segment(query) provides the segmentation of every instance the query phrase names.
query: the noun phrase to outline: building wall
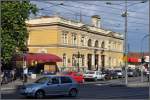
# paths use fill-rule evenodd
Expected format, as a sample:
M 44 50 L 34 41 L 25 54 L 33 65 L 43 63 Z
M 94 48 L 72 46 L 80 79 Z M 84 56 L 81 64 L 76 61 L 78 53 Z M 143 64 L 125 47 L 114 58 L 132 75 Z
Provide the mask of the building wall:
M 80 62 L 79 63 L 80 68 L 83 68 L 88 69 L 88 54 L 90 54 L 92 55 L 91 64 L 92 69 L 95 69 L 95 56 L 97 53 L 98 57 L 97 66 L 98 66 L 100 70 L 102 67 L 108 68 L 121 67 L 121 66 L 123 63 L 122 59 L 123 55 L 122 53 L 123 51 L 123 41 L 122 39 L 114 38 L 111 33 L 108 36 L 106 35 L 95 34 L 91 32 L 89 32 L 85 30 L 68 27 L 57 25 L 51 25 L 47 26 L 40 26 L 32 27 L 28 27 L 29 33 L 29 41 L 28 39 L 29 52 L 36 53 L 41 53 L 39 52 L 55 54 L 63 59 L 63 62 L 58 62 L 58 66 L 61 68 L 67 67 L 71 69 L 72 68 L 73 70 L 73 68 L 77 70 L 77 64 L 76 65 L 73 65 L 73 54 L 75 54 L 77 56 L 75 57 L 76 63 Z M 78 53 L 78 51 L 81 56 L 84 56 L 84 63 L 82 66 L 82 59 L 77 57 Z M 105 56 L 105 60 L 104 61 L 105 65 L 103 67 L 102 65 L 102 60 L 101 55 L 103 55 Z M 88 42 L 90 38 L 91 40 L 91 46 L 88 46 Z M 96 41 L 98 42 L 97 47 L 95 47 L 95 43 Z M 76 37 L 77 38 L 73 38 L 74 34 Z M 63 34 L 68 34 L 66 35 L 61 35 Z M 103 43 L 105 45 L 102 47 Z M 75 43 L 75 40 L 76 41 L 78 42 Z M 65 57 L 62 56 L 65 55 Z M 83 38 L 84 36 L 84 40 Z
M 57 35 L 58 32 L 57 27 L 39 27 L 41 26 L 37 27 L 28 28 L 29 32 L 29 41 L 28 39 L 29 43 L 27 44 L 32 45 L 44 45 L 57 44 L 58 38 L 57 37 L 58 33 Z

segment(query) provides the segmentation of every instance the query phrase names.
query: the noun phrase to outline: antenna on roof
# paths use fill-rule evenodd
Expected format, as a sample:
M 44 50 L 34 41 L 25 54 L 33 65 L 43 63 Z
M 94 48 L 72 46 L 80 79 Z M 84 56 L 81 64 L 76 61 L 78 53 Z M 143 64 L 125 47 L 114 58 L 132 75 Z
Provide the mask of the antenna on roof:
M 80 22 L 82 22 L 82 13 L 80 9 Z

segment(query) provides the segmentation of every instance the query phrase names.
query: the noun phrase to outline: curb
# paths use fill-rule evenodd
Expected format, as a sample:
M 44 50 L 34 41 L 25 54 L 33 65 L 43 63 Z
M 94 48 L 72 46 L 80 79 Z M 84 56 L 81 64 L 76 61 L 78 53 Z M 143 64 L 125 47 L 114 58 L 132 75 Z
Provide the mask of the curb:
M 15 88 L 1 88 L 0 90 L 3 91 L 11 90 L 15 90 L 17 88 L 13 87 Z
M 131 87 L 149 87 L 149 83 L 139 84 L 141 83 L 137 84 L 129 84 L 126 86 Z

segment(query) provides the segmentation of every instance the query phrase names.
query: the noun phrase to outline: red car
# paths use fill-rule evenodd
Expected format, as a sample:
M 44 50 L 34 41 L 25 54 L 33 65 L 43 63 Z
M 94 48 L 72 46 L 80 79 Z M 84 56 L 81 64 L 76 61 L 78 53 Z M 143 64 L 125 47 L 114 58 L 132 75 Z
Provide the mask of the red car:
M 76 82 L 80 83 L 84 83 L 84 78 L 82 73 L 76 72 L 64 72 L 61 74 L 66 75 L 72 77 Z

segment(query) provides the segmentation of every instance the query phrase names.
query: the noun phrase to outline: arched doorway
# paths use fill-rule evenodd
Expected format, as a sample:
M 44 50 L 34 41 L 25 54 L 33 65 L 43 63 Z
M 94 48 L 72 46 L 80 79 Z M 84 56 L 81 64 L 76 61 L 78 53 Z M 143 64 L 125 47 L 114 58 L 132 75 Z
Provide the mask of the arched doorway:
M 88 64 L 88 70 L 92 70 L 92 54 L 88 54 L 87 56 Z

